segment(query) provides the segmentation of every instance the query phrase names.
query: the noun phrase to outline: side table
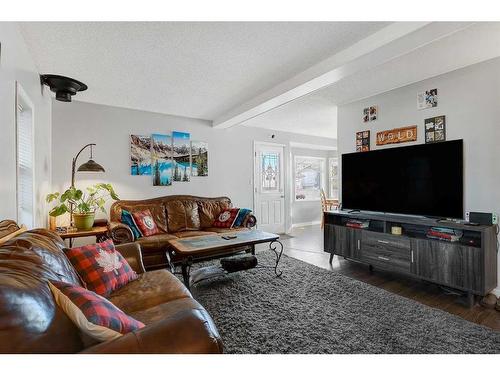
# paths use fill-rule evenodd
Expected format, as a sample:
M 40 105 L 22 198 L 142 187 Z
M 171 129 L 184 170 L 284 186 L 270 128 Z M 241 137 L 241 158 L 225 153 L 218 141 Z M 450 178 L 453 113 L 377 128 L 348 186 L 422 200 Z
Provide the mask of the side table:
M 97 242 L 103 242 L 109 238 L 108 234 L 108 230 L 107 226 L 95 226 L 89 230 L 80 230 L 68 232 L 61 233 L 59 232 L 55 232 L 64 240 L 69 239 L 69 247 L 72 247 L 74 238 L 89 237 L 95 236 Z

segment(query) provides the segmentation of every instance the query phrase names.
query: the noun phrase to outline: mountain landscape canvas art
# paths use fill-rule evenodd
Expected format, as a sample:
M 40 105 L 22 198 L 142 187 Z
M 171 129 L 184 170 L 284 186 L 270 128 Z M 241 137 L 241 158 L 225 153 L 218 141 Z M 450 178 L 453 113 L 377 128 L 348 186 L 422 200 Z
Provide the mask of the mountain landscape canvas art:
M 190 140 L 190 133 L 176 132 L 175 130 L 172 134 L 173 142 L 173 181 L 189 182 L 191 173 L 191 157 L 190 153 L 191 149 Z
M 201 141 L 191 141 L 191 159 L 192 161 L 191 166 L 192 176 L 197 177 L 208 176 L 208 143 Z
M 135 135 L 130 135 L 130 145 L 131 171 L 131 175 L 151 175 L 151 136 Z
M 173 154 L 172 143 L 172 137 L 168 135 L 158 134 L 153 134 L 151 138 L 151 160 L 153 179 L 153 186 L 168 186 L 172 184 L 172 165 L 173 161 L 172 158 Z

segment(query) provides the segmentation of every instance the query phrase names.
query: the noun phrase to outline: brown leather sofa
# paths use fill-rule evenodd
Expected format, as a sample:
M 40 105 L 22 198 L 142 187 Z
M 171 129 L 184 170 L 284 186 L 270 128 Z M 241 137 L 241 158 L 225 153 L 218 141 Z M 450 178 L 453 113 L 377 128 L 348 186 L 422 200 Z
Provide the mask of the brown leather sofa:
M 163 197 L 144 200 L 123 200 L 114 202 L 110 210 L 110 234 L 115 244 L 130 243 L 134 241 L 132 232 L 128 226 L 120 222 L 122 208 L 131 212 L 147 209 L 150 210 L 161 233 L 153 236 L 139 238 L 136 243 L 140 244 L 146 269 L 153 269 L 166 266 L 168 262 L 166 255 L 168 240 L 183 237 L 190 237 L 246 230 L 256 225 L 256 217 L 250 214 L 246 218 L 241 227 L 229 229 L 213 228 L 212 224 L 218 215 L 225 209 L 232 207 L 231 200 L 227 197 L 208 198 L 186 195 L 172 195 Z M 238 247 L 235 252 L 246 250 Z
M 81 285 L 79 277 L 62 250 L 66 245 L 56 233 L 43 229 L 36 229 L 19 235 L 0 246 L 0 353 L 222 353 L 222 343 L 214 323 L 207 312 L 191 295 L 182 283 L 165 269 L 145 273 L 139 246 L 134 243 L 116 246 L 140 277 L 113 293 L 108 299 L 125 312 L 147 325 L 143 328 L 105 343 L 91 342 L 80 334 L 79 330 L 57 305 L 47 284 L 47 280 L 55 280 Z

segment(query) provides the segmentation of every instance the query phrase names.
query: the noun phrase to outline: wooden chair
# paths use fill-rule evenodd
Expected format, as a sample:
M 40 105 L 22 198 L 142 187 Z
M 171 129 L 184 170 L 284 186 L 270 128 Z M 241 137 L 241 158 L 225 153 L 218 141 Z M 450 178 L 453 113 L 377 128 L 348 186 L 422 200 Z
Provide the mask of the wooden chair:
M 326 198 L 326 196 L 323 189 L 320 190 L 321 200 L 322 210 L 321 225 L 321 229 L 325 228 L 324 227 L 324 212 L 333 210 L 338 209 L 339 205 L 339 201 L 336 199 L 332 199 Z

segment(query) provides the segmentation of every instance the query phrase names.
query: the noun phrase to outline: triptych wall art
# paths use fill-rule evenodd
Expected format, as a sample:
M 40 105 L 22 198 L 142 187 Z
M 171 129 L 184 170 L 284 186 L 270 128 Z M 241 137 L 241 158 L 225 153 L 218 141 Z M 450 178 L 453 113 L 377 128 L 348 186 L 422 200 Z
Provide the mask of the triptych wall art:
M 171 186 L 173 181 L 178 182 L 189 182 L 192 177 L 199 177 L 208 176 L 208 143 L 201 141 L 191 141 L 189 133 L 179 132 L 175 131 L 170 134 L 153 134 L 149 136 L 139 135 L 130 135 L 130 149 L 131 175 L 152 175 L 153 186 Z

